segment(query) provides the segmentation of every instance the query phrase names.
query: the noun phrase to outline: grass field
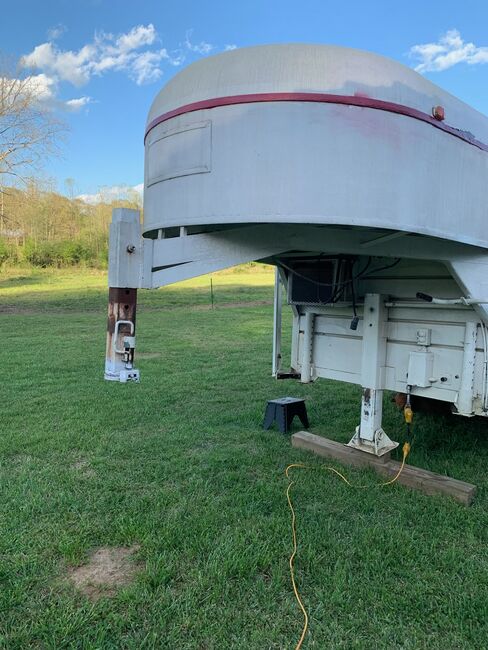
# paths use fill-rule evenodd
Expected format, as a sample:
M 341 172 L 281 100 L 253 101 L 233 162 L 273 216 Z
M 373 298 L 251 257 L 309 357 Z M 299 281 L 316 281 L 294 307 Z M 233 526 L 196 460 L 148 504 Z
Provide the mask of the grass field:
M 322 380 L 310 386 L 270 378 L 273 275 L 257 267 L 245 272 L 213 275 L 216 308 L 211 311 L 208 277 L 153 292 L 139 292 L 138 333 L 140 385 L 103 382 L 106 311 L 106 280 L 100 272 L 14 271 L 0 275 L 1 389 L 0 483 L 0 648 L 78 648 L 82 649 L 155 648 L 208 650 L 294 648 L 301 630 L 301 618 L 291 591 L 287 564 L 291 545 L 284 467 L 299 460 L 319 467 L 317 458 L 291 448 L 288 437 L 260 428 L 266 400 L 288 394 L 306 397 L 312 431 L 346 442 L 358 421 L 359 388 Z M 354 491 L 323 471 L 300 472 L 294 494 L 299 536 L 298 583 L 312 620 L 304 649 L 482 649 L 488 647 L 488 422 L 418 414 L 415 421 L 416 441 L 409 462 L 477 484 L 480 492 L 469 509 L 443 497 L 430 497 L 399 487 Z M 115 593 L 93 600 L 81 594 L 67 577 L 99 547 L 136 547 L 134 560 L 141 569 L 133 581 Z M 383 426 L 393 439 L 403 440 L 402 416 L 388 402 Z M 346 470 L 355 482 L 376 482 L 378 477 L 368 471 Z M 288 315 L 285 319 L 285 345 L 289 345 Z

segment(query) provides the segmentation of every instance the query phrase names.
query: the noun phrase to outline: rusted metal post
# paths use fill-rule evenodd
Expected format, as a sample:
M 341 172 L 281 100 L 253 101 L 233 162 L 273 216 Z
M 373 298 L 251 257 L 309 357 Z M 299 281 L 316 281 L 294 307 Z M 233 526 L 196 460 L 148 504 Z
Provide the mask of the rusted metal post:
M 110 229 L 109 258 L 109 295 L 105 371 L 104 376 L 106 380 L 123 382 L 132 381 L 139 381 L 139 372 L 134 365 L 137 289 L 141 284 L 143 252 L 140 230 L 140 218 L 139 211 L 127 209 L 114 209 Z
M 105 379 L 122 382 L 139 380 L 139 371 L 133 368 L 135 344 L 137 289 L 133 288 L 123 288 L 109 287 L 109 294 L 105 372 Z

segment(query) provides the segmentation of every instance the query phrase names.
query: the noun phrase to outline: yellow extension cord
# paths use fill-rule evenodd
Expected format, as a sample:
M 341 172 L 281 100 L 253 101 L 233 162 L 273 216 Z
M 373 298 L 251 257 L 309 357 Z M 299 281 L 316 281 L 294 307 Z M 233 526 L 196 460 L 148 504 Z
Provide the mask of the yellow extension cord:
M 306 635 L 308 628 L 308 615 L 299 593 L 295 579 L 294 562 L 297 552 L 296 517 L 291 498 L 290 493 L 295 481 L 290 480 L 286 491 L 286 495 L 292 518 L 291 521 L 293 547 L 293 551 L 289 559 L 290 576 L 295 597 L 302 612 L 304 621 L 302 632 L 299 640 L 294 650 L 300 650 Z M 383 483 L 375 484 L 378 487 L 390 485 L 396 482 L 403 470 L 406 459 L 410 451 L 410 443 L 405 442 L 402 449 L 403 455 L 401 465 L 396 475 L 391 479 Z M 353 485 L 343 474 L 333 467 L 329 466 L 322 466 L 317 469 L 325 469 L 335 474 L 349 486 L 364 489 L 370 487 L 370 485 Z M 285 473 L 286 477 L 290 479 L 289 472 L 292 468 L 305 469 L 316 469 L 301 463 L 294 463 L 287 466 Z M 406 418 L 407 423 L 410 424 L 411 418 Z

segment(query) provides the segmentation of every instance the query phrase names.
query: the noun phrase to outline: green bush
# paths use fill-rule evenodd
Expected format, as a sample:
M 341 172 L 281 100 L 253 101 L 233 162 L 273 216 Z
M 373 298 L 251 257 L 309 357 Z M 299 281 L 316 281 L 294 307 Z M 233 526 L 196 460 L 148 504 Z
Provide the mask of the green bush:
M 91 243 L 80 239 L 55 242 L 39 242 L 27 241 L 23 249 L 23 260 L 33 266 L 45 268 L 48 267 L 55 267 L 59 268 L 79 265 L 97 267 L 106 267 L 107 263 L 107 247 L 105 242 Z
M 81 263 L 87 263 L 94 259 L 95 253 L 94 249 L 88 244 L 82 241 L 71 241 L 59 242 L 57 252 L 58 260 L 58 264 L 65 266 L 77 265 Z
M 15 246 L 3 238 L 0 238 L 0 266 L 4 264 L 14 264 L 18 262 L 18 255 L 16 246 Z
M 94 266 L 101 269 L 108 269 L 108 243 L 105 239 L 102 244 L 99 248 L 98 253 L 94 260 Z
M 55 244 L 48 242 L 42 242 L 36 243 L 30 240 L 26 242 L 23 248 L 23 257 L 26 262 L 32 265 L 44 268 L 50 266 L 57 266 L 57 257 L 55 249 L 56 248 Z

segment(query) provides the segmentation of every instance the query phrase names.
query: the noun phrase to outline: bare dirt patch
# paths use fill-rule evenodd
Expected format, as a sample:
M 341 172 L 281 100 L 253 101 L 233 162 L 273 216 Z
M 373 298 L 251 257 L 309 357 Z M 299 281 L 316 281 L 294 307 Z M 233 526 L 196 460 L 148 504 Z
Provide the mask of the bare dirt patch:
M 86 596 L 94 601 L 103 596 L 113 596 L 119 588 L 131 583 L 143 567 L 141 562 L 136 562 L 132 556 L 140 549 L 139 545 L 134 545 L 130 547 L 103 547 L 98 549 L 91 554 L 87 563 L 79 567 L 71 569 L 68 578 L 73 585 Z
M 71 469 L 75 470 L 80 473 L 83 477 L 90 478 L 95 477 L 96 473 L 90 466 L 89 461 L 85 460 L 79 460 L 71 465 Z

